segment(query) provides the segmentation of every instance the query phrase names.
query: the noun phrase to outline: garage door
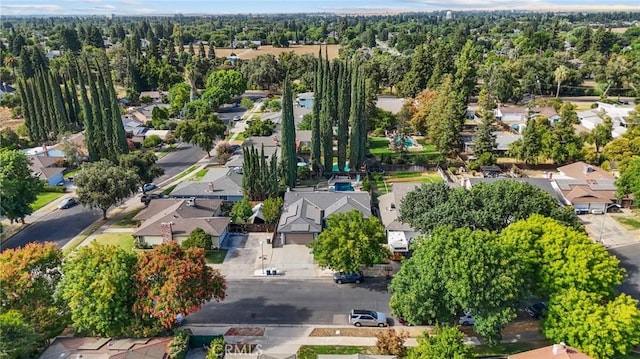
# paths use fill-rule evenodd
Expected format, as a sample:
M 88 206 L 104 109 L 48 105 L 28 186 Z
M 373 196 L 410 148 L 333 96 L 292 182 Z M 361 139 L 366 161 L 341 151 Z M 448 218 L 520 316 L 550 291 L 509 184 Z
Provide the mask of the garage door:
M 285 235 L 285 244 L 296 244 L 305 245 L 310 244 L 313 240 L 313 234 L 309 233 L 289 233 Z

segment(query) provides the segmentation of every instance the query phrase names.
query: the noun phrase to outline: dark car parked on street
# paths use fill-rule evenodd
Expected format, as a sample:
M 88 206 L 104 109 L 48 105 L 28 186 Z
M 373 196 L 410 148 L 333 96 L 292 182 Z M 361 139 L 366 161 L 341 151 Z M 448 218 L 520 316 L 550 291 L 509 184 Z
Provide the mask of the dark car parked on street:
M 339 284 L 348 283 L 354 283 L 358 284 L 364 281 L 364 279 L 362 273 L 350 273 L 338 272 L 333 275 L 333 279 L 335 283 Z
M 525 306 L 525 311 L 533 318 L 537 319 L 545 316 L 547 311 L 547 306 L 545 302 L 538 302 L 533 304 L 526 307 Z

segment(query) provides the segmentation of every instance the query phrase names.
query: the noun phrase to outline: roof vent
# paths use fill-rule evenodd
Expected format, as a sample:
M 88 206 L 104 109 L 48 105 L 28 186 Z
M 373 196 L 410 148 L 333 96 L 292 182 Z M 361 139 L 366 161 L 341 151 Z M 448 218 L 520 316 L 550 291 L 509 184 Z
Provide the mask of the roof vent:
M 586 165 L 585 167 L 584 165 L 583 173 L 586 174 L 590 173 L 595 171 L 593 167 L 590 165 Z
M 186 203 L 187 206 L 194 207 L 196 206 L 196 198 L 194 197 L 192 197 L 188 199 Z
M 565 354 L 567 350 L 566 345 L 564 342 L 561 342 L 561 343 L 553 345 L 552 350 L 553 355 Z

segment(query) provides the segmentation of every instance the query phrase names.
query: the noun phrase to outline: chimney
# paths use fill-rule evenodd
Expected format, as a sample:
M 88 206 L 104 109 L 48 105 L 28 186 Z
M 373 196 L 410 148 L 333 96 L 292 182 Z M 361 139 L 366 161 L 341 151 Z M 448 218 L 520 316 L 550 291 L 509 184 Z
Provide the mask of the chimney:
M 168 243 L 172 241 L 173 240 L 172 233 L 172 222 L 169 222 L 165 223 L 161 223 L 160 226 L 162 239 L 162 243 Z
M 48 154 L 48 150 L 46 144 L 43 144 L 43 148 L 42 146 L 43 151 L 43 155 L 46 157 L 50 156 Z
M 562 342 L 558 344 L 554 344 L 552 347 L 552 352 L 554 356 L 561 354 L 566 354 L 567 350 L 566 345 L 564 342 Z
M 214 184 L 213 182 L 209 182 L 208 185 L 208 190 L 209 192 L 213 192 L 214 190 Z
M 194 197 L 192 197 L 188 199 L 186 203 L 187 206 L 194 207 L 196 206 L 196 198 Z

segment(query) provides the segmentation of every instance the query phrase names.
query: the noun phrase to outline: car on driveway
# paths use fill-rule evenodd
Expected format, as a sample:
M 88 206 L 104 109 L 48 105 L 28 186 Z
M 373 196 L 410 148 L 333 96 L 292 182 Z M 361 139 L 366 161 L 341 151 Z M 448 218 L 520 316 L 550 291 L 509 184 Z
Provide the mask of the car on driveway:
M 459 324 L 465 326 L 470 325 L 474 325 L 475 323 L 475 319 L 470 313 L 466 312 L 464 315 L 459 318 Z
M 58 206 L 58 209 L 67 209 L 72 207 L 76 205 L 77 203 L 77 201 L 72 197 L 68 198 L 67 198 L 61 201 Z
M 525 311 L 533 318 L 537 319 L 545 316 L 548 308 L 545 302 L 541 301 L 525 307 Z
M 348 283 L 354 283 L 358 284 L 364 281 L 364 280 L 363 276 L 361 272 L 353 273 L 338 272 L 333 275 L 333 279 L 335 283 L 339 284 Z
M 153 183 L 146 183 L 142 188 L 143 192 L 146 192 L 151 191 L 157 188 L 157 186 Z
M 364 326 L 371 326 L 384 327 L 388 326 L 386 314 L 380 312 L 369 310 L 359 310 L 353 309 L 349 314 L 349 323 L 357 327 Z

